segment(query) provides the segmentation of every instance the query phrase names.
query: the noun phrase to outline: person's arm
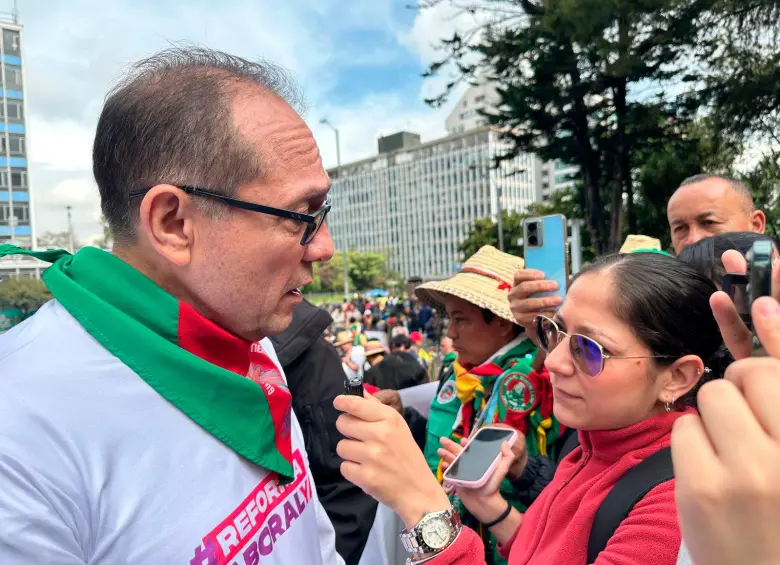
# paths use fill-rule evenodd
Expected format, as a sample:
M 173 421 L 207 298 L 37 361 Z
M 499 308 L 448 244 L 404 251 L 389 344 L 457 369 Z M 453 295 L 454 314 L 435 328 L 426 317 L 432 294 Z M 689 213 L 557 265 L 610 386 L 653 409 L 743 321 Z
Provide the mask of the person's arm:
M 522 474 L 517 480 L 510 481 L 519 500 L 524 506 L 528 507 L 540 495 L 542 491 L 552 480 L 554 476 L 556 468 L 556 464 L 547 457 L 540 455 L 530 457 Z
M 89 533 L 91 529 L 73 500 L 56 486 L 25 463 L 5 454 L 0 456 L 0 533 L 0 564 L 87 565 L 88 558 L 84 553 L 81 535 Z

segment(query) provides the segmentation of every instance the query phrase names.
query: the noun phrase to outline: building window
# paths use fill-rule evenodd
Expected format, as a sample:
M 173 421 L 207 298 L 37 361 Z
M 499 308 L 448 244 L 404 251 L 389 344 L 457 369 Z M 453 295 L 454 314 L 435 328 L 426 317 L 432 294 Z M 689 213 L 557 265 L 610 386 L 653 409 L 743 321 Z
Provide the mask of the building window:
M 7 107 L 8 120 L 11 121 L 19 122 L 23 121 L 23 107 L 21 101 L 7 99 L 9 100 L 6 101 Z M 0 103 L 0 119 L 4 117 L 4 107 L 2 103 Z
M 11 30 L 5 29 L 3 31 L 3 46 L 5 54 L 16 55 L 18 56 L 20 52 L 20 39 L 19 32 Z
M 481 95 L 476 97 L 475 96 L 474 103 L 477 104 L 484 101 L 486 97 L 485 95 Z
M 24 135 L 16 134 L 9 134 L 10 154 L 16 156 L 20 156 L 25 154 L 25 140 Z
M 23 170 L 11 169 L 11 185 L 14 190 L 19 189 L 27 189 L 28 187 L 27 172 Z
M 20 67 L 9 65 L 5 65 L 5 87 L 8 89 L 20 89 L 22 86 L 22 73 Z
M 29 210 L 28 203 L 18 203 L 14 202 L 14 215 L 17 221 L 21 223 L 29 223 Z

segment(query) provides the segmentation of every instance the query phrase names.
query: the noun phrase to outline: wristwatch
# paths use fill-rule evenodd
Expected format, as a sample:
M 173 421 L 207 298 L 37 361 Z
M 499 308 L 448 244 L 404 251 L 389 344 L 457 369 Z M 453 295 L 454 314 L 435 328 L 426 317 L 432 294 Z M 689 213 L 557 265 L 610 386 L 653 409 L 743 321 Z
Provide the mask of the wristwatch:
M 404 548 L 413 555 L 406 560 L 406 565 L 415 565 L 424 562 L 438 554 L 454 542 L 462 528 L 461 520 L 454 508 L 449 510 L 425 513 L 419 522 L 413 528 L 403 530 L 399 535 Z

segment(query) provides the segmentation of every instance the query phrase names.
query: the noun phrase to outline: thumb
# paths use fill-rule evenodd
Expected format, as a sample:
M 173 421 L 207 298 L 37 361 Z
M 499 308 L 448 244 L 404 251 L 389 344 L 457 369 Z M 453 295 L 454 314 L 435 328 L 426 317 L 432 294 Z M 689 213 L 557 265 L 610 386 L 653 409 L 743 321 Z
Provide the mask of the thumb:
M 503 479 L 508 473 L 511 466 L 514 462 L 515 458 L 511 448 L 507 442 L 503 442 L 501 450 L 501 458 L 496 468 L 495 476 Z
M 727 273 L 742 274 L 747 274 L 747 262 L 743 255 L 736 250 L 731 249 L 724 252 L 721 259 Z
M 776 358 L 780 358 L 780 305 L 775 299 L 767 297 L 761 297 L 755 301 L 752 307 L 752 316 L 755 329 L 759 339 L 763 347 L 769 356 Z

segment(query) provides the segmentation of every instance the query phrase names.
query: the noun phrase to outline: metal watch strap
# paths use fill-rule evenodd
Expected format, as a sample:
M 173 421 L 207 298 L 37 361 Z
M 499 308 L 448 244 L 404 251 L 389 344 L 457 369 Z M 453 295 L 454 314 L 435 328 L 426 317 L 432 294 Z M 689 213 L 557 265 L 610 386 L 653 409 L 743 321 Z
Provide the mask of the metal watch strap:
M 406 529 L 399 533 L 402 544 L 406 550 L 412 554 L 406 561 L 406 565 L 417 565 L 425 562 L 439 554 L 452 544 L 462 529 L 462 525 L 458 514 L 453 508 L 445 511 L 426 513 L 417 525 L 409 529 Z M 421 536 L 420 525 L 425 522 L 427 517 L 432 514 L 441 514 L 444 518 L 448 520 L 452 528 L 451 537 L 447 545 L 437 550 L 427 553 L 421 543 Z

